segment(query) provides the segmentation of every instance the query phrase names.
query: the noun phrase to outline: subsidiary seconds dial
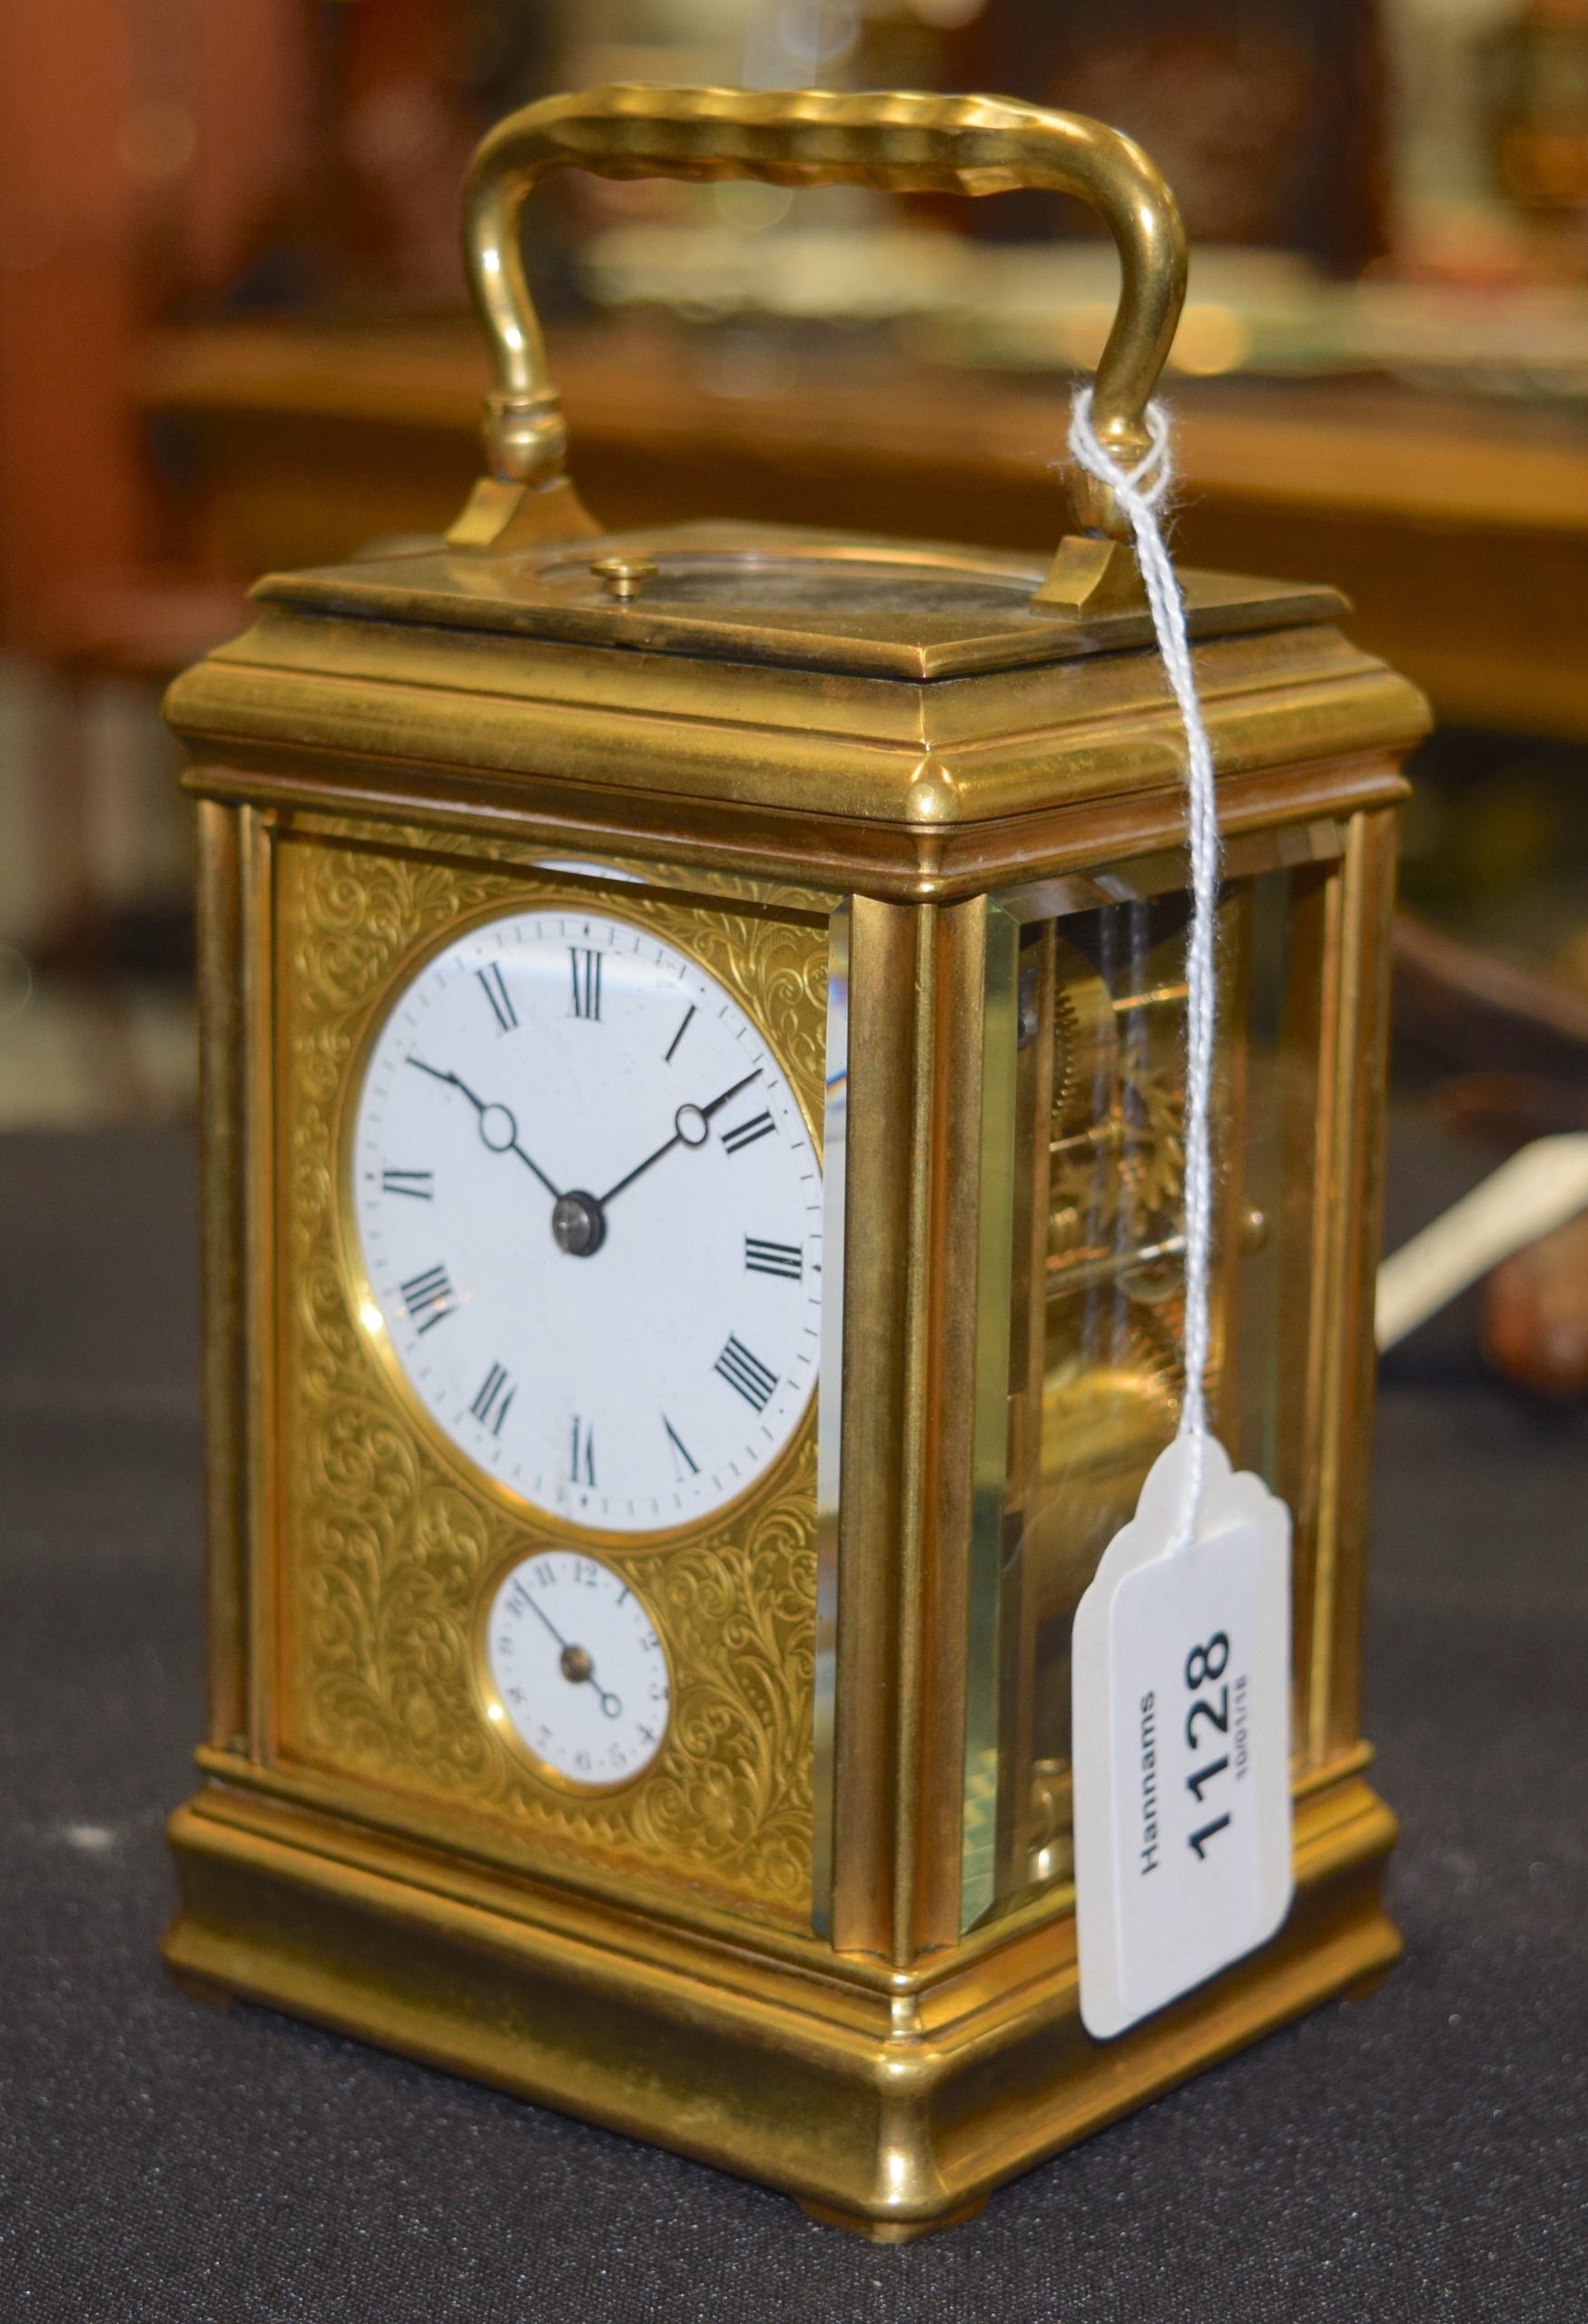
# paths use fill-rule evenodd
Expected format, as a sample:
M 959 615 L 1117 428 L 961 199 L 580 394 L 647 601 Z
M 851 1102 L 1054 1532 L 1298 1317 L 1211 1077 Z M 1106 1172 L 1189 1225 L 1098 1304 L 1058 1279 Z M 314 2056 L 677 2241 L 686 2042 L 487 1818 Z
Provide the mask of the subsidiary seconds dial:
M 620 919 L 560 908 L 517 913 L 479 925 L 429 960 L 398 998 L 372 1043 L 351 1137 L 354 1211 L 368 1293 L 360 1319 L 393 1356 L 421 1404 L 460 1452 L 538 1510 L 602 1532 L 643 1534 L 701 1518 L 734 1501 L 777 1457 L 798 1424 L 816 1380 L 822 1275 L 820 1167 L 799 1106 L 762 1034 L 721 983 L 664 938 Z
M 571 1550 L 557 1550 L 523 1560 L 500 1581 L 490 1602 L 487 1624 L 487 1659 L 493 1695 L 487 1714 L 500 1731 L 507 1728 L 539 1765 L 572 1785 L 592 1787 L 619 1784 L 640 1773 L 660 1749 L 668 1720 L 670 1688 L 666 1655 L 644 1606 L 620 1575 L 602 1561 Z

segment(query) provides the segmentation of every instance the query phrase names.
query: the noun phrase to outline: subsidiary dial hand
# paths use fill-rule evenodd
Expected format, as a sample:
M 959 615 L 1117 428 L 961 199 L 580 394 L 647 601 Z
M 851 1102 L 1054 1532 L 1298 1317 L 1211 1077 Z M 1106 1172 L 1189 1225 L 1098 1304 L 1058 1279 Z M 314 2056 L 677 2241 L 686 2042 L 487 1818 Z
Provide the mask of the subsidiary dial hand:
M 758 1067 L 705 1106 L 682 1105 L 675 1115 L 675 1135 L 598 1198 L 602 1208 L 679 1144 L 695 1149 L 705 1144 L 712 1118 L 761 1075 Z
M 561 1192 L 518 1142 L 518 1126 L 512 1111 L 504 1105 L 484 1101 L 454 1073 L 435 1068 L 410 1056 L 407 1062 L 434 1078 L 455 1088 L 475 1108 L 481 1140 L 491 1152 L 514 1154 L 531 1172 L 555 1201 L 561 1200 Z
M 588 1683 L 598 1698 L 604 1715 L 611 1718 L 619 1716 L 622 1709 L 621 1700 L 616 1695 L 599 1687 L 596 1680 L 593 1659 L 585 1648 L 567 1642 L 531 1593 L 525 1592 L 525 1600 L 560 1649 L 558 1667 L 564 1679 L 572 1684 Z

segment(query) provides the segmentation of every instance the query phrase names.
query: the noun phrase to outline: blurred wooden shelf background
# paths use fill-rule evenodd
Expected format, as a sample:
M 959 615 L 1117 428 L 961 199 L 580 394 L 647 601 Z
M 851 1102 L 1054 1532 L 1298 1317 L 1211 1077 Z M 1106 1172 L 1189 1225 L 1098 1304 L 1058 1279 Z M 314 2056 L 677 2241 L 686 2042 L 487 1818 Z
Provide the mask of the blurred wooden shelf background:
M 1176 551 L 1186 562 L 1340 585 L 1355 601 L 1354 634 L 1425 685 L 1444 721 L 1588 740 L 1588 671 L 1580 609 L 1588 597 L 1588 414 L 1417 393 L 1386 383 L 1281 384 L 1226 381 L 1178 387 L 1181 487 Z M 618 321 L 567 330 L 553 341 L 582 492 L 613 527 L 704 514 L 749 516 L 1046 548 L 1061 527 L 1057 478 L 1068 400 L 1060 383 L 932 367 L 861 341 L 824 353 L 714 329 L 695 333 Z M 439 530 L 452 518 L 478 465 L 477 420 L 486 369 L 472 325 L 454 323 L 353 329 L 270 322 L 167 329 L 149 340 L 140 383 L 146 409 L 185 437 L 193 521 L 205 556 L 236 575 L 342 557 L 374 537 Z
M 712 0 L 585 7 L 562 0 L 392 0 L 352 9 L 288 0 L 78 0 L 72 8 L 0 0 L 0 1028 L 36 963 L 44 982 L 14 1019 L 3 1081 L 53 976 L 104 982 L 181 970 L 186 921 L 185 809 L 177 803 L 156 704 L 171 670 L 243 621 L 241 588 L 266 568 L 343 558 L 376 538 L 444 527 L 476 475 L 482 350 L 461 301 L 454 214 L 465 154 L 486 123 L 538 93 L 608 77 L 737 78 L 744 27 Z M 1355 634 L 1421 680 L 1453 728 L 1450 782 L 1425 753 L 1427 909 L 1496 859 L 1495 817 L 1555 881 L 1550 912 L 1515 905 L 1547 967 L 1588 865 L 1578 745 L 1588 741 L 1588 664 L 1576 637 L 1588 567 L 1588 407 L 1465 402 L 1355 379 L 1327 385 L 1181 382 L 1179 554 L 1188 561 L 1341 584 L 1356 599 Z M 1579 212 L 1489 202 L 1489 239 L 1473 245 L 1471 108 L 1424 120 L 1482 78 L 1499 52 L 1406 0 L 1288 0 L 1262 37 L 1191 0 L 1134 6 L 869 0 L 845 73 L 861 86 L 992 87 L 1116 119 L 1154 152 L 1206 249 L 1299 253 L 1343 282 L 1387 256 L 1386 283 L 1443 279 L 1453 253 L 1486 284 L 1507 231 L 1524 281 L 1541 234 L 1557 260 Z M 553 334 L 583 492 L 612 526 L 718 511 L 1048 549 L 1060 530 L 1064 382 L 1025 373 L 953 372 L 858 330 L 666 325 L 633 311 Z M 642 217 L 623 203 L 538 208 L 538 264 L 553 284 L 613 222 Z M 1406 160 L 1446 149 L 1455 241 L 1404 201 Z M 995 229 L 1012 251 L 1077 224 L 1037 200 Z M 1386 78 L 1408 41 L 1440 68 Z M 1485 310 L 1483 341 L 1537 377 Z M 804 1 L 764 0 L 767 25 L 795 25 Z M 375 318 L 354 329 L 307 320 L 331 311 Z

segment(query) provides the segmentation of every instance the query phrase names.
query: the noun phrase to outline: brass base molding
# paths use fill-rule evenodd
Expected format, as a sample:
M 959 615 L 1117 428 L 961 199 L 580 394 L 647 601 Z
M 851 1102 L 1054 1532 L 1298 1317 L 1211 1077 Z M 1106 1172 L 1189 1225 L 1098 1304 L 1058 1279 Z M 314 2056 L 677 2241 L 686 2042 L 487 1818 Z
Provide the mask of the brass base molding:
M 1366 1755 L 1356 1751 L 1304 1786 L 1295 1814 L 1297 1901 L 1274 1942 L 1114 2043 L 1094 2043 L 1079 2022 L 1074 1919 L 1060 1899 L 894 1974 L 872 1956 L 756 1948 L 753 1933 L 721 1940 L 546 1887 L 309 1809 L 211 1784 L 172 1818 L 182 1905 L 163 1944 L 168 1966 L 183 1988 L 261 2003 L 783 2190 L 817 2219 L 882 2242 L 900 2242 L 968 2218 L 997 2186 L 1330 1997 L 1367 1988 L 1402 1949 L 1379 1893 L 1396 1821 L 1359 1773 Z

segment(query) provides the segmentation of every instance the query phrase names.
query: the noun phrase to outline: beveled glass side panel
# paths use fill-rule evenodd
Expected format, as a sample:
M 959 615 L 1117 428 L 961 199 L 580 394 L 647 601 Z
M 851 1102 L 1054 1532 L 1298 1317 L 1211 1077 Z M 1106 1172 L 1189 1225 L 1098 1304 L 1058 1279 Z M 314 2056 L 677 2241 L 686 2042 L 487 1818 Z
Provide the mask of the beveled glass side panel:
M 988 1909 L 997 1895 L 1001 1709 L 999 1624 L 1009 1525 L 1007 1318 L 1024 1304 L 1021 1222 L 1030 1216 L 1030 1171 L 1013 1139 L 1029 1060 L 1021 1038 L 1022 994 L 1020 927 L 993 907 L 988 912 L 980 1098 L 981 1146 L 969 1578 L 971 1630 L 967 1659 L 966 1727 L 962 1833 L 962 1919 L 967 1925 Z
M 996 1587 L 983 1561 L 972 1592 L 971 1662 L 997 1691 L 996 1747 L 968 1757 L 965 1925 L 1072 1873 L 1070 1754 L 1072 1616 L 1110 1539 L 1133 1512 L 1146 1472 L 1177 1429 L 1182 1393 L 1185 946 L 1190 899 L 1173 891 L 1026 924 L 1020 932 L 1018 1032 L 1005 1122 L 1013 1167 L 1006 1486 Z M 1214 1106 L 1216 1167 L 1212 1354 L 1208 1384 L 1212 1423 L 1238 1466 L 1253 1468 L 1297 1508 L 1305 1458 L 1317 1109 L 1322 872 L 1270 871 L 1228 884 L 1219 907 L 1219 1026 Z M 972 1806 L 980 1807 L 984 1855 L 972 1868 Z

